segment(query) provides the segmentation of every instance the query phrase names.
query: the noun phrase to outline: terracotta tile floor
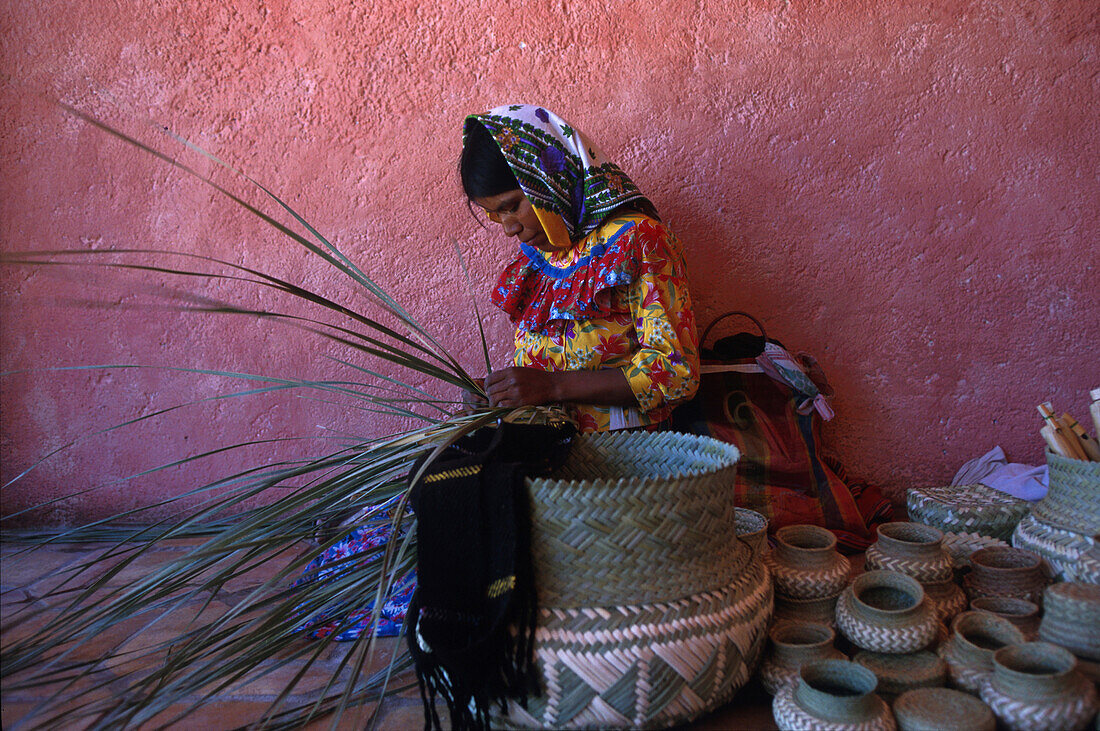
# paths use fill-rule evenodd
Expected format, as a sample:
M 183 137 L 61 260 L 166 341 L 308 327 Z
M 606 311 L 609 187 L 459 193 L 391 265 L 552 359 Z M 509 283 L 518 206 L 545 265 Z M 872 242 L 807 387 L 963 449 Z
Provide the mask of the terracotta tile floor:
M 66 544 L 22 554 L 22 545 L 5 543 L 0 544 L 0 615 L 3 627 L 0 641 L 5 645 L 31 632 L 49 616 L 59 600 L 44 598 L 50 588 L 59 584 L 59 571 L 93 559 L 105 548 L 103 544 Z M 301 665 L 289 664 L 273 674 L 203 702 L 202 707 L 185 718 L 168 724 L 168 728 L 213 731 L 242 727 L 259 720 L 285 682 Z M 684 728 L 702 731 L 775 729 L 770 710 L 770 699 L 755 682 L 748 684 L 730 704 Z M 28 714 L 42 699 L 66 690 L 57 688 L 19 689 L 6 682 L 0 701 L 3 729 L 34 728 L 38 724 L 25 722 Z M 411 690 L 390 697 L 382 704 L 378 728 L 388 731 L 422 728 L 423 718 L 418 692 Z M 351 643 L 340 643 L 311 667 L 290 701 L 305 701 L 315 699 L 320 686 L 334 674 Z M 197 598 L 192 612 L 181 612 L 181 618 L 160 622 L 127 642 L 149 646 L 175 636 L 200 609 Z M 157 565 L 166 552 L 185 551 L 186 542 L 179 542 L 145 555 L 110 580 L 112 585 L 126 583 Z M 226 599 L 232 601 L 234 594 L 273 576 L 279 566 L 269 566 L 249 573 Z M 118 637 L 106 633 L 89 643 L 85 650 L 88 655 L 118 642 Z M 383 640 L 374 664 L 379 667 L 391 658 L 397 639 Z M 113 667 L 112 678 L 99 693 L 108 698 L 122 686 Z M 201 615 L 218 616 L 228 605 L 215 600 Z M 364 727 L 360 719 L 346 718 L 338 728 L 356 729 Z M 311 725 L 317 729 L 329 728 L 328 721 Z M 162 724 L 147 724 L 148 729 Z

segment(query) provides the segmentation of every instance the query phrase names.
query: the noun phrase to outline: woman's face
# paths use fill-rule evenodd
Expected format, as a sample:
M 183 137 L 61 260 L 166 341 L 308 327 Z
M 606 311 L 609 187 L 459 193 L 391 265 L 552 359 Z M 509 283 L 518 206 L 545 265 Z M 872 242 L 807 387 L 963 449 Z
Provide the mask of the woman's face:
M 472 199 L 476 204 L 484 209 L 492 221 L 499 223 L 507 236 L 516 237 L 521 241 L 545 252 L 552 252 L 557 250 L 549 241 L 531 203 L 519 188 L 493 196 Z

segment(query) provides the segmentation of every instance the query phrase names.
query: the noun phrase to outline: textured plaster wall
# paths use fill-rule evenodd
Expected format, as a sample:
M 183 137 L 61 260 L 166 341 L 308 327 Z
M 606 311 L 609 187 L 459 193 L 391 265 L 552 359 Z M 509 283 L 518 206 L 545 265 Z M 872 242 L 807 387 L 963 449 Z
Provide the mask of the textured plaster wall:
M 851 470 L 900 495 L 908 486 L 946 483 L 961 463 L 1000 443 L 1017 462 L 1041 461 L 1035 404 L 1045 399 L 1084 418 L 1088 388 L 1100 385 L 1098 117 L 1098 7 L 1094 0 L 900 3 L 716 2 L 525 2 L 268 2 L 174 3 L 6 0 L 1 17 L 0 236 L 4 250 L 154 248 L 200 253 L 289 277 L 358 308 L 365 302 L 355 287 L 201 185 L 50 106 L 40 95 L 59 98 L 173 150 L 146 122 L 171 127 L 268 183 L 420 317 L 469 367 L 478 371 L 479 345 L 453 244 L 465 251 L 483 313 L 487 288 L 512 247 L 498 233 L 477 228 L 464 207 L 454 171 L 462 116 L 509 100 L 544 103 L 593 136 L 649 194 L 686 244 L 700 323 L 728 309 L 749 309 L 785 344 L 817 354 L 839 393 L 825 438 Z M 3 512 L 100 484 L 98 491 L 25 518 L 29 521 L 80 521 L 155 501 L 261 461 L 276 462 L 315 449 L 287 436 L 381 435 L 402 424 L 354 409 L 283 395 L 211 401 L 158 416 L 158 410 L 248 387 L 200 373 L 117 369 L 6 374 L 2 381 L 2 471 L 7 481 L 51 451 L 78 440 L 3 492 Z M 270 307 L 276 299 L 227 280 L 184 283 L 151 273 L 4 267 L 2 370 L 124 363 L 250 371 L 290 377 L 335 377 L 349 352 L 269 322 L 179 313 L 163 306 L 172 290 Z M 263 444 L 140 478 L 113 482 L 148 467 L 249 438 Z M 486 314 L 494 363 L 507 362 L 509 329 L 502 316 Z M 94 430 L 138 417 L 150 417 L 116 432 Z

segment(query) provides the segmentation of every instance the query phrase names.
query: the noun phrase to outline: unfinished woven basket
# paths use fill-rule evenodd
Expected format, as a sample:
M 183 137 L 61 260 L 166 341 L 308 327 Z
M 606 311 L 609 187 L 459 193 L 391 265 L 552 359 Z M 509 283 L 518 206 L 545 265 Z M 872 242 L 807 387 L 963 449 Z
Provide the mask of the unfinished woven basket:
M 676 433 L 617 433 L 578 437 L 564 467 L 548 478 L 528 480 L 532 509 L 532 554 L 540 606 L 534 651 L 544 693 L 528 700 L 527 709 L 510 703 L 508 715 L 494 719 L 494 725 L 546 728 L 661 728 L 683 723 L 725 703 L 750 678 L 762 651 L 773 606 L 772 589 L 764 563 L 750 560 L 750 549 L 737 535 L 732 489 L 736 447 L 713 439 Z
M 1012 538 L 1012 546 L 1029 550 L 1041 556 L 1046 563 L 1052 577 L 1059 580 L 1074 581 L 1077 577 L 1077 567 L 1081 555 L 1096 546 L 1096 541 L 1092 536 L 1055 527 L 1039 520 L 1033 515 L 1027 515 L 1017 526 Z
M 1031 503 L 979 484 L 921 488 L 910 488 L 907 492 L 907 507 L 910 520 L 935 527 L 942 531 L 955 533 L 966 532 L 1007 540 L 1020 520 L 1028 513 Z

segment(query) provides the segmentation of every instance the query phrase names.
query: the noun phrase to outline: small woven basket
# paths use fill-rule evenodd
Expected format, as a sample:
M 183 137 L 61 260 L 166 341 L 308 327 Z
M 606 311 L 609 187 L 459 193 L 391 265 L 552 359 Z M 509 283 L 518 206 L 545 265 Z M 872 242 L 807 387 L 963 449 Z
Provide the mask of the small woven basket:
M 1038 605 L 1030 601 L 1018 598 L 997 596 L 975 598 L 970 605 L 973 610 L 984 611 L 1006 619 L 1018 628 L 1026 640 L 1031 641 L 1037 638 L 1041 613 Z
M 878 679 L 876 693 L 889 702 L 909 690 L 924 687 L 941 687 L 946 684 L 947 676 L 946 663 L 934 653 L 929 651 L 921 651 L 905 654 L 890 654 L 861 651 L 854 656 L 852 660 L 872 671 Z
M 922 488 L 910 488 L 907 492 L 907 504 L 910 520 L 935 527 L 945 532 L 968 532 L 1006 540 L 1011 536 L 1016 525 L 1029 511 L 1031 503 L 979 484 Z
M 735 509 L 736 514 L 735 525 L 738 537 L 748 545 L 754 557 L 760 557 L 767 549 L 767 533 L 768 521 L 766 517 L 757 511 L 739 507 Z
M 535 659 L 544 693 L 528 700 L 526 709 L 512 702 L 506 715 L 494 717 L 494 725 L 530 728 L 659 728 L 684 723 L 727 702 L 751 675 L 762 652 L 774 601 L 767 570 L 732 529 L 737 518 L 730 487 L 738 452 L 734 446 L 712 439 L 684 434 L 635 432 L 577 437 L 566 463 L 551 477 L 528 480 L 532 512 L 532 555 L 540 609 L 535 635 Z

